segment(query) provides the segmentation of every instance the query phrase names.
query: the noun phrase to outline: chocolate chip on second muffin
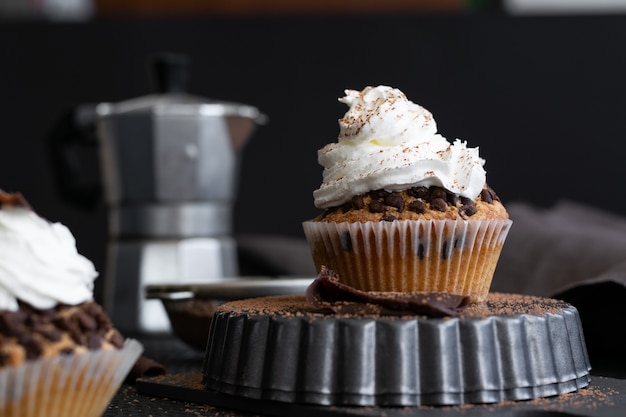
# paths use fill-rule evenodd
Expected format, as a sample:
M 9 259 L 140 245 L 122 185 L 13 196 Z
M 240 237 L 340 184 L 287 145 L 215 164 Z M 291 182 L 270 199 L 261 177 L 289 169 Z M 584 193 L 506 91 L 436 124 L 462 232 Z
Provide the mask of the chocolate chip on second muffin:
M 388 206 L 396 208 L 398 212 L 402 212 L 404 208 L 404 200 L 401 195 L 395 194 L 388 194 L 384 199 L 384 204 Z
M 363 209 L 365 205 L 364 200 L 362 195 L 358 195 L 353 197 L 352 196 L 351 203 L 353 208 L 357 210 Z
M 425 213 L 427 209 L 426 204 L 420 200 L 415 200 L 411 202 L 407 205 L 408 210 L 421 214 Z
M 384 203 L 378 200 L 372 200 L 369 204 L 369 211 L 373 213 L 382 213 L 385 211 L 385 207 Z
M 445 212 L 448 206 L 447 202 L 442 198 L 434 198 L 434 199 L 430 201 L 430 208 L 438 211 Z

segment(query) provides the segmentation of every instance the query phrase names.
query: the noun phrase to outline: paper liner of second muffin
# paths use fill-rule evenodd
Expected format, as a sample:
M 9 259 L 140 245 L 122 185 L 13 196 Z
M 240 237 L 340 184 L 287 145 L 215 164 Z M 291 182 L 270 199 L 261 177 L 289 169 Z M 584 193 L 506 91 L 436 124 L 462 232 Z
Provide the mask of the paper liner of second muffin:
M 486 220 L 408 220 L 389 222 L 326 222 L 308 221 L 303 223 L 304 233 L 311 249 L 313 259 L 318 270 L 325 265 L 337 273 L 341 282 L 364 291 L 401 292 L 445 292 L 470 296 L 473 301 L 482 301 L 488 294 L 495 267 L 512 221 L 507 219 Z
M 122 349 L 101 350 L 29 361 L 18 367 L 8 367 L 0 370 L 0 414 L 4 417 L 62 417 L 72 416 L 93 417 L 101 416 L 143 350 L 142 345 L 135 340 L 128 340 Z

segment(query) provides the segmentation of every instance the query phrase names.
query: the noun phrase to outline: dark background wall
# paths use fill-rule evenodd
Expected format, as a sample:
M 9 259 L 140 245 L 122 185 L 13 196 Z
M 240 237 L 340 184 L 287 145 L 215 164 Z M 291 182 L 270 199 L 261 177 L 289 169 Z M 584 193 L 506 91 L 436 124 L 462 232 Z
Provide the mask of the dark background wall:
M 149 20 L 97 20 L 86 24 L 0 23 L 0 189 L 22 192 L 41 215 L 68 225 L 77 237 L 79 250 L 103 268 L 106 238 L 106 210 L 101 202 L 94 210 L 82 210 L 60 199 L 44 142 L 54 122 L 72 107 L 84 102 L 119 101 L 152 92 L 146 63 L 153 53 L 165 50 L 189 54 L 192 60 L 191 92 L 203 96 L 255 105 L 269 116 L 269 124 L 258 129 L 242 153 L 240 189 L 234 217 L 236 234 L 268 234 L 301 237 L 300 222 L 317 214 L 311 194 L 322 178 L 315 151 L 338 136 L 337 121 L 347 108 L 337 101 L 345 88 L 360 89 L 367 85 L 386 84 L 400 88 L 413 100 L 433 112 L 441 133 L 450 140 L 459 137 L 478 147 L 487 162 L 488 181 L 505 202 L 521 200 L 546 207 L 560 199 L 571 199 L 623 214 L 626 196 L 623 191 L 626 130 L 626 16 L 514 17 L 488 14 L 306 17 L 169 19 Z

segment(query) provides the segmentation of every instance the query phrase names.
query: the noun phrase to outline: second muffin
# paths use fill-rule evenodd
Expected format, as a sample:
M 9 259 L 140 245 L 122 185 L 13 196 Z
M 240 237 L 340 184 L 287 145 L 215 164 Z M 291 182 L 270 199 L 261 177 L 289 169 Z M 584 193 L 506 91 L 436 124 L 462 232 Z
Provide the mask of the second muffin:
M 401 91 L 387 86 L 366 87 L 363 91 L 348 90 L 340 101 L 351 107 L 341 120 L 338 141 L 327 145 L 318 151 L 318 161 L 324 168 L 322 185 L 314 192 L 315 206 L 325 211 L 314 219 L 302 224 L 318 271 L 323 264 L 336 272 L 343 283 L 365 291 L 398 292 L 444 292 L 469 296 L 473 302 L 481 302 L 488 294 L 495 267 L 511 223 L 508 213 L 495 193 L 486 183 L 485 161 L 479 157 L 478 148 L 470 148 L 457 138 L 452 144 L 439 134 L 431 112 L 408 100 Z
M 77 252 L 74 236 L 65 225 L 48 221 L 32 210 L 21 194 L 0 192 L 0 417 L 70 416 L 93 417 L 101 416 L 144 349 L 138 341 L 124 338 L 93 298 L 94 281 L 98 275 L 92 262 Z

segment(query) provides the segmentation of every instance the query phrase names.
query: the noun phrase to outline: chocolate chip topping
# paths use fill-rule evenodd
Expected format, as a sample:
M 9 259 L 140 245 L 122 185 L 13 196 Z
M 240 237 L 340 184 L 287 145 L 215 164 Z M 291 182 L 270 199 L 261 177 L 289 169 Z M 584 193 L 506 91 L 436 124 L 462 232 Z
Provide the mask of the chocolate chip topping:
M 359 196 L 354 196 L 351 201 L 351 203 L 352 207 L 358 210 L 364 208 L 364 203 L 363 196 Z
M 383 201 L 386 206 L 394 207 L 400 212 L 402 212 L 404 208 L 404 199 L 400 196 L 396 194 L 389 194 L 389 195 L 385 197 Z
M 493 191 L 493 190 L 486 188 L 481 191 L 480 196 L 482 200 L 488 203 L 492 204 L 494 200 L 498 199 L 497 198 L 497 197 Z
M 472 204 L 467 204 L 469 205 L 464 205 L 459 208 L 459 212 L 463 215 L 470 217 L 475 214 L 477 210 L 476 206 Z
M 396 215 L 406 210 L 420 214 L 424 214 L 428 209 L 445 213 L 449 207 L 455 207 L 463 218 L 468 218 L 477 213 L 476 202 L 472 199 L 452 193 L 441 187 L 435 186 L 428 187 L 418 186 L 406 190 L 407 200 L 398 192 L 392 192 L 381 189 L 355 196 L 349 201 L 337 207 L 327 208 L 322 217 L 337 212 L 345 213 L 351 210 L 359 210 L 366 209 L 371 213 L 383 213 L 382 220 L 387 221 L 393 221 L 397 219 Z M 486 185 L 477 199 L 490 204 L 500 200 L 494 191 Z
M 416 198 L 422 199 L 426 199 L 428 195 L 428 187 L 422 186 L 416 186 L 418 187 L 413 187 L 408 190 L 408 194 Z
M 372 200 L 369 205 L 369 208 L 370 212 L 375 213 L 383 213 L 385 209 L 385 207 L 384 203 L 378 200 Z
M 431 209 L 443 212 L 447 209 L 448 205 L 447 201 L 443 198 L 433 198 L 430 203 Z
M 447 198 L 448 192 L 444 189 L 440 187 L 434 186 L 430 187 L 429 188 L 429 192 L 428 199 L 433 200 L 437 199 L 441 199 L 445 201 Z
M 24 347 L 27 359 L 34 359 L 40 356 L 48 344 L 61 342 L 65 334 L 73 342 L 75 346 L 69 340 L 65 341 L 68 345 L 60 348 L 59 353 L 72 353 L 76 346 L 83 346 L 90 350 L 100 349 L 106 341 L 119 349 L 124 345 L 124 338 L 114 327 L 100 306 L 92 301 L 78 306 L 61 305 L 52 309 L 42 310 L 36 309 L 26 304 L 20 304 L 20 309 L 16 311 L 0 311 L 0 353 L 5 352 L 7 347 L 16 343 Z M 7 354 L 0 354 L 0 367 L 7 359 Z
M 319 275 L 307 289 L 306 294 L 307 302 L 317 308 L 317 312 L 334 314 L 363 315 L 371 314 L 390 315 L 394 316 L 408 314 L 413 315 L 417 314 L 432 317 L 456 316 L 469 305 L 470 297 L 445 293 L 389 293 L 361 291 L 341 283 L 336 273 L 330 269 L 323 266 Z
M 425 213 L 427 209 L 426 205 L 423 201 L 419 200 L 415 200 L 408 204 L 408 209 L 415 212 L 419 214 L 421 214 Z

